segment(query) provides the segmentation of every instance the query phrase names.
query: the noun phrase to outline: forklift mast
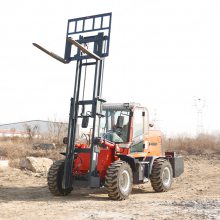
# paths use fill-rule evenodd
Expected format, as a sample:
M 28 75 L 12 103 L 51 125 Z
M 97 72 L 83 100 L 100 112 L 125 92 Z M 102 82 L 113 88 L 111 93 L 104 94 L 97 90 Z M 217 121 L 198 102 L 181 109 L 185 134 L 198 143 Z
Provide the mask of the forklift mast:
M 65 54 L 63 58 L 49 51 L 35 43 L 33 45 L 57 60 L 65 64 L 69 63 L 72 61 L 76 61 L 75 83 L 73 96 L 71 99 L 69 119 L 68 134 L 66 152 L 66 156 L 64 166 L 64 174 L 62 184 L 63 189 L 72 188 L 73 182 L 72 172 L 74 159 L 75 154 L 84 152 L 86 153 L 90 153 L 90 168 L 88 176 L 89 186 L 92 187 L 100 187 L 100 179 L 97 170 L 97 166 L 99 149 L 94 138 L 99 136 L 99 129 L 100 119 L 102 116 L 102 105 L 105 101 L 102 97 L 102 90 L 104 66 L 104 60 L 109 54 L 112 13 L 106 13 L 97 15 L 78 18 L 68 20 L 67 28 L 66 41 Z M 92 118 L 92 122 L 93 124 L 92 129 L 91 144 L 90 148 L 81 149 L 75 148 L 77 128 L 77 122 L 80 117 L 82 120 L 82 127 L 85 129 L 88 125 L 89 118 Z M 86 75 L 87 66 L 93 66 L 94 72 L 92 92 L 91 99 L 85 100 L 84 98 Z M 88 46 L 93 48 L 92 51 L 88 49 Z

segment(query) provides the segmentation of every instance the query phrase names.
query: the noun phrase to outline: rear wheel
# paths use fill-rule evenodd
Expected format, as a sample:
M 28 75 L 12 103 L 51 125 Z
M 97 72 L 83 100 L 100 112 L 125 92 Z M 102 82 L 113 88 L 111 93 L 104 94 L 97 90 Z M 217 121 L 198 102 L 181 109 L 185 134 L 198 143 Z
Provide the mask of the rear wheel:
M 51 166 L 48 172 L 48 176 L 47 178 L 49 189 L 52 194 L 56 196 L 65 196 L 69 194 L 72 190 L 72 188 L 64 189 L 62 187 L 62 182 L 64 171 L 64 160 L 57 160 L 59 161 L 55 161 Z
M 155 159 L 153 165 L 151 174 L 150 178 L 153 189 L 157 192 L 163 192 L 168 191 L 171 187 L 173 179 L 173 175 L 172 168 L 170 162 L 163 158 L 157 158 L 159 159 Z
M 132 170 L 131 169 L 129 164 L 123 161 L 116 161 L 109 166 L 106 173 L 105 182 L 105 186 L 108 192 L 109 199 L 110 198 L 114 200 L 123 200 L 127 198 L 130 194 L 132 190 L 133 180 Z

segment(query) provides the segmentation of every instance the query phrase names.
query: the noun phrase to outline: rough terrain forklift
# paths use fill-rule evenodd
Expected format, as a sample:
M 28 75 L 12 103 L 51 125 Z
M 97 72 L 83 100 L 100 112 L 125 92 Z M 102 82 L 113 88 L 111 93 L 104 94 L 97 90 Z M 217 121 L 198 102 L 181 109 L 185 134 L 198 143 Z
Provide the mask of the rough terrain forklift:
M 34 43 L 35 46 L 52 57 L 65 64 L 76 61 L 76 68 L 74 94 L 71 99 L 69 119 L 68 136 L 63 141 L 67 145 L 64 160 L 55 161 L 48 172 L 48 184 L 50 192 L 56 196 L 64 196 L 69 194 L 73 190 L 75 186 L 96 188 L 104 186 L 106 189 L 110 198 L 116 200 L 122 200 L 127 198 L 131 192 L 133 184 L 141 184 L 150 181 L 153 188 L 156 192 L 163 192 L 169 190 L 171 186 L 173 178 L 177 177 L 183 173 L 183 157 L 175 155 L 175 152 L 164 152 L 161 142 L 161 132 L 150 129 L 149 122 L 149 116 L 147 108 L 141 106 L 135 103 L 107 103 L 102 97 L 102 91 L 104 64 L 104 59 L 109 55 L 109 51 L 111 27 L 112 13 L 95 15 L 68 20 L 66 40 L 65 56 L 63 58 Z M 85 138 L 90 133 L 88 140 L 77 141 L 77 135 L 80 123 Z M 92 73 L 87 74 L 87 68 L 94 71 Z M 87 90 L 93 91 L 89 94 Z

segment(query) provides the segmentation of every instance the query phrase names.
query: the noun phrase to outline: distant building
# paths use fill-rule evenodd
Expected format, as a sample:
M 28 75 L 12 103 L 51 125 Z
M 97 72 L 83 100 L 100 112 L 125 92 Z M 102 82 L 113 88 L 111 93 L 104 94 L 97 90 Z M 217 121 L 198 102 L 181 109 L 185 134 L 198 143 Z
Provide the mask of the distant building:
M 38 120 L 33 120 L 29 121 L 26 121 L 13 123 L 3 124 L 0 125 L 0 137 L 11 137 L 15 136 L 22 137 L 28 137 L 31 129 L 32 130 L 35 129 L 37 134 L 48 134 L 52 132 L 55 132 L 59 127 L 60 124 L 61 126 L 61 122 L 57 122 Z M 62 125 L 66 126 L 67 128 L 67 123 L 62 123 Z
M 64 137 L 68 135 L 67 134 L 68 123 L 58 122 L 39 120 L 32 120 L 30 121 L 26 121 L 13 123 L 3 124 L 0 125 L 0 137 L 28 137 L 30 136 L 30 132 L 34 132 L 32 131 L 35 130 L 34 134 L 35 138 L 37 136 L 44 135 L 57 134 L 59 130 L 61 135 Z M 76 138 L 79 138 L 79 125 L 77 125 Z
M 28 137 L 28 132 L 24 131 L 20 131 L 13 129 L 8 130 L 6 129 L 0 129 L 0 137 L 12 137 L 16 136 L 21 137 Z

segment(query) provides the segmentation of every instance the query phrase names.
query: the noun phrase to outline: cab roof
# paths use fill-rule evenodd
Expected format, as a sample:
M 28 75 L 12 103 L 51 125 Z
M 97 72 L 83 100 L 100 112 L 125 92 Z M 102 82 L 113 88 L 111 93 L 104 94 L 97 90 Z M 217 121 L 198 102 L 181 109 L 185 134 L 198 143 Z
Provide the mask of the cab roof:
M 105 110 L 130 110 L 138 106 L 138 107 L 142 106 L 138 103 L 131 102 L 129 103 L 104 103 L 102 106 L 104 111 Z

